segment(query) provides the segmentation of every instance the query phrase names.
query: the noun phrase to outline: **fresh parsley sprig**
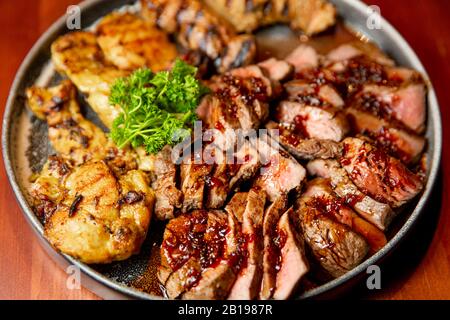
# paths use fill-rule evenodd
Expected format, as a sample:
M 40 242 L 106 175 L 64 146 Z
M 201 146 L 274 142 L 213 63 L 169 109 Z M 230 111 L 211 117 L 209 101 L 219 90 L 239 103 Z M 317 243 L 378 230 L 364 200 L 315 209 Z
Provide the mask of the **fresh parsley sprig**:
M 110 103 L 121 107 L 124 112 L 114 120 L 111 132 L 111 137 L 121 149 L 130 143 L 133 147 L 144 146 L 149 153 L 156 153 L 167 144 L 173 145 L 181 141 L 191 134 L 192 126 L 197 118 L 195 110 L 199 103 L 201 97 L 207 90 L 196 78 L 197 69 L 178 59 L 171 71 L 164 71 L 154 74 L 148 69 L 139 69 L 126 78 L 118 79 L 111 88 Z

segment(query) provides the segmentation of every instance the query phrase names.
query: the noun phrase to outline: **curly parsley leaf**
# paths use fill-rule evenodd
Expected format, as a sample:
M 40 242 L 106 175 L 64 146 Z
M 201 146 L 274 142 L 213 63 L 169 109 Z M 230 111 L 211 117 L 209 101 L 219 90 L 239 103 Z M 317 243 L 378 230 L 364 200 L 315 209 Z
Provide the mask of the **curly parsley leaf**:
M 208 91 L 196 78 L 197 69 L 177 59 L 172 70 L 159 72 L 155 74 L 148 69 L 141 69 L 136 71 L 127 78 L 118 79 L 111 88 L 110 103 L 121 107 L 123 113 L 114 120 L 110 135 L 120 148 L 130 144 L 135 147 L 144 145 L 148 153 L 156 153 L 167 144 L 173 145 L 181 141 L 191 134 L 192 126 L 197 118 L 195 110 L 199 103 L 201 96 Z

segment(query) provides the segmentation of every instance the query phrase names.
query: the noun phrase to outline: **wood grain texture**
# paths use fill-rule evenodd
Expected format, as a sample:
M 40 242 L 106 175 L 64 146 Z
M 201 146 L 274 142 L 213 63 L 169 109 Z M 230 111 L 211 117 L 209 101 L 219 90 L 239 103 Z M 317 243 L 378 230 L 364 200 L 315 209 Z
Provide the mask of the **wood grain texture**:
M 435 87 L 440 104 L 444 125 L 444 145 L 441 178 L 423 217 L 419 222 L 416 229 L 393 256 L 382 265 L 382 289 L 375 292 L 368 291 L 363 284 L 352 290 L 349 297 L 368 299 L 450 299 L 450 200 L 448 196 L 450 189 L 450 127 L 446 124 L 450 115 L 450 92 L 447 79 L 450 75 L 450 1 L 444 0 L 373 0 L 365 2 L 380 6 L 382 15 L 390 21 L 403 35 L 418 54 L 425 66 Z M 84 289 L 78 290 L 68 290 L 66 286 L 67 276 L 45 253 L 28 226 L 15 200 L 14 195 L 8 183 L 3 165 L 0 165 L 0 299 L 99 299 L 95 295 Z M 0 0 L 0 11 L 2 15 L 0 22 L 0 57 L 1 64 L 0 81 L 0 106 L 2 115 L 8 92 L 16 71 L 27 52 L 40 35 L 52 22 L 65 13 L 67 6 L 78 2 L 73 0 L 16 0 L 12 1 Z

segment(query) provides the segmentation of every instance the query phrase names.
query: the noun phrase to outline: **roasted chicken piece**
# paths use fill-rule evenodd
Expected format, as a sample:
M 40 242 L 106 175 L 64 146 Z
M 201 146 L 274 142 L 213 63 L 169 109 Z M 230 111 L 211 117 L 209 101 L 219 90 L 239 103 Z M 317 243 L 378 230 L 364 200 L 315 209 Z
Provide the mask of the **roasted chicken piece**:
M 74 85 L 69 80 L 65 80 L 60 84 L 51 88 L 33 87 L 26 90 L 27 100 L 27 105 L 37 117 L 47 122 L 49 139 L 55 151 L 62 157 L 69 161 L 71 165 L 79 165 L 91 160 L 104 160 L 117 173 L 130 170 L 137 168 L 136 155 L 131 149 L 119 149 L 107 135 L 99 128 L 91 122 L 85 119 L 80 111 L 80 107 L 76 99 L 76 90 Z
M 163 32 L 154 27 L 148 22 L 134 14 L 114 12 L 108 15 L 100 21 L 96 28 L 97 41 L 103 52 L 107 60 L 111 62 L 120 69 L 132 70 L 144 67 L 148 67 L 154 72 L 168 69 L 177 56 L 177 51 L 175 45 L 169 42 L 167 35 Z
M 138 253 L 147 233 L 151 217 L 154 195 L 148 184 L 147 176 L 139 170 L 131 170 L 117 178 L 107 164 L 102 161 L 91 161 L 76 167 L 72 168 L 65 163 L 63 158 L 51 158 L 31 188 L 31 195 L 36 199 L 42 199 L 47 197 L 47 207 L 52 212 L 46 212 L 45 237 L 57 250 L 74 257 L 86 263 L 108 263 L 129 258 L 133 254 Z
M 151 23 L 155 24 L 163 30 L 170 34 L 175 34 L 178 41 L 185 49 L 192 51 L 197 51 L 206 56 L 212 61 L 219 72 L 223 72 L 235 68 L 251 63 L 255 55 L 256 49 L 254 38 L 250 35 L 238 35 L 232 26 L 223 19 L 219 17 L 200 1 L 196 0 L 141 0 L 142 12 L 143 17 Z
M 365 239 L 346 225 L 336 221 L 333 202 L 323 198 L 323 191 L 313 183 L 308 183 L 305 193 L 300 196 L 297 201 L 297 208 L 296 212 L 300 230 L 307 244 L 310 248 L 314 256 L 321 266 L 326 270 L 334 277 L 339 277 L 352 269 L 361 263 L 369 251 L 369 247 Z
M 289 23 L 292 28 L 301 30 L 307 34 L 314 34 L 323 31 L 335 23 L 335 7 L 327 1 L 321 0 L 252 0 L 248 1 L 240 0 L 205 0 L 206 3 L 225 19 L 226 19 L 240 32 L 251 32 L 260 27 L 276 23 Z

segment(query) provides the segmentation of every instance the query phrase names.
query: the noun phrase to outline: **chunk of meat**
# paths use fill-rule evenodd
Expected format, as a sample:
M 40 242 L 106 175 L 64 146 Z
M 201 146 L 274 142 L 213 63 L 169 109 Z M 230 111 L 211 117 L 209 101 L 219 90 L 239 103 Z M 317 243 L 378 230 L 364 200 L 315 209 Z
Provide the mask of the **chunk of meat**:
M 283 194 L 300 187 L 306 175 L 306 170 L 294 159 L 286 152 L 280 148 L 279 144 L 268 136 L 262 136 L 257 141 L 257 149 L 260 153 L 263 165 L 259 174 L 254 183 L 255 186 L 259 186 L 264 190 L 265 190 L 270 200 L 273 201 Z
M 329 52 L 326 57 L 327 61 L 332 62 L 337 62 L 354 59 L 360 56 L 365 56 L 371 60 L 378 63 L 382 65 L 391 67 L 394 66 L 394 61 L 387 56 L 380 48 L 372 43 L 368 42 L 355 41 L 353 42 L 343 44 Z
M 271 299 L 276 287 L 277 274 L 280 268 L 281 256 L 277 240 L 280 240 L 277 236 L 277 224 L 285 211 L 286 213 L 287 201 L 287 197 L 282 195 L 273 202 L 267 209 L 264 214 L 263 225 L 264 249 L 263 256 L 263 275 L 261 285 L 261 290 L 259 294 L 259 299 L 266 300 Z
M 153 191 L 149 188 L 146 175 L 142 172 L 137 170 L 132 170 L 122 175 L 117 179 L 109 167 L 103 161 L 90 161 L 71 170 L 58 178 L 50 172 L 57 168 L 50 165 L 46 167 L 49 171 L 42 172 L 40 177 L 34 183 L 32 188 L 34 197 L 38 193 L 45 192 L 49 187 L 48 182 L 52 181 L 58 185 L 55 189 L 60 195 L 53 195 L 57 209 L 48 218 L 44 227 L 44 234 L 47 240 L 58 250 L 88 264 L 97 263 L 108 263 L 127 259 L 132 255 L 138 253 L 147 233 L 150 222 L 154 198 Z M 48 179 L 53 176 L 53 180 Z
M 344 110 L 346 114 L 352 129 L 353 134 L 365 134 L 369 136 L 377 142 L 381 146 L 388 149 L 391 154 L 401 160 L 406 164 L 414 163 L 419 159 L 421 154 L 425 147 L 426 141 L 424 137 L 415 134 L 394 126 L 387 121 L 372 114 L 354 107 L 350 107 Z
M 311 35 L 323 31 L 335 23 L 335 16 L 336 12 L 334 6 L 326 0 L 254 0 L 250 1 L 232 0 L 206 0 L 205 2 L 218 14 L 235 27 L 238 32 L 251 32 L 260 27 L 276 23 L 289 23 L 292 28 L 301 30 L 307 34 Z
M 306 69 L 315 68 L 319 67 L 319 56 L 315 49 L 310 46 L 304 45 L 300 45 L 285 58 L 285 61 L 294 66 L 295 72 L 300 72 Z
M 263 245 L 262 230 L 264 210 L 266 196 L 264 190 L 257 188 L 251 188 L 247 195 L 247 202 L 242 220 L 242 231 L 245 242 L 246 260 L 243 264 L 238 274 L 235 282 L 229 294 L 228 299 L 233 300 L 250 300 L 256 298 L 260 289 L 262 275 Z
M 196 210 L 187 214 L 183 214 L 172 220 L 167 224 L 161 249 L 161 263 L 158 274 L 158 278 L 165 286 L 169 298 L 198 299 L 224 299 L 228 293 L 235 280 L 235 270 L 230 259 L 237 253 L 236 224 L 232 215 L 228 215 L 222 211 L 210 211 Z
M 309 160 L 318 158 L 325 159 L 334 158 L 340 156 L 342 149 L 341 145 L 335 141 L 315 139 L 305 139 L 291 130 L 270 120 L 266 125 L 269 134 L 275 139 L 279 139 L 279 143 L 291 154 L 299 160 Z
M 242 224 L 243 220 L 243 215 L 246 208 L 248 193 L 246 192 L 238 192 L 234 194 L 234 195 L 230 200 L 225 208 L 225 211 L 229 214 L 234 215 L 238 222 Z
M 338 110 L 333 108 L 324 108 L 311 106 L 296 102 L 286 101 L 282 101 L 277 108 L 275 118 L 282 124 L 292 124 L 296 132 L 297 132 L 305 138 L 314 138 L 324 140 L 340 141 L 346 136 L 349 131 L 349 125 L 344 114 Z
M 165 146 L 156 156 L 154 167 L 154 172 L 156 177 L 151 187 L 155 190 L 156 201 L 155 204 L 155 215 L 158 220 L 166 220 L 174 218 L 174 214 L 175 208 L 181 209 L 183 202 L 183 195 L 176 185 L 177 173 L 177 169 L 171 158 L 172 152 L 172 148 L 169 146 Z
M 336 221 L 324 210 L 320 200 L 320 196 L 315 196 L 313 190 L 310 190 L 311 185 L 308 185 L 305 193 L 298 199 L 296 212 L 299 225 L 302 234 L 313 255 L 322 267 L 330 273 L 334 277 L 339 277 L 352 269 L 358 265 L 363 261 L 369 250 L 369 246 L 362 236 L 353 231 L 347 226 Z
M 331 106 L 340 109 L 344 108 L 344 101 L 340 96 L 336 89 L 329 84 L 325 84 L 318 86 L 302 79 L 289 81 L 284 85 L 285 89 L 289 96 L 289 100 L 294 101 L 302 102 L 309 105 L 316 106 Z
M 344 199 L 346 204 L 351 207 L 364 218 L 382 230 L 386 229 L 394 217 L 395 213 L 388 204 L 379 202 L 361 192 L 348 177 L 347 173 L 336 160 L 322 160 L 318 159 L 309 162 L 307 165 L 307 170 L 310 175 L 330 179 L 330 182 L 334 190 L 338 196 Z
M 287 79 L 292 75 L 294 70 L 293 65 L 283 60 L 278 60 L 274 58 L 269 59 L 259 63 L 258 64 L 266 73 L 271 80 L 278 81 L 283 81 Z
M 302 278 L 309 271 L 309 265 L 305 255 L 304 242 L 302 238 L 298 234 L 291 222 L 291 217 L 294 213 L 293 209 L 291 208 L 283 214 L 277 225 L 277 231 L 279 239 L 279 246 L 281 263 L 279 271 L 277 273 L 276 284 L 276 288 L 273 294 L 273 299 L 280 300 L 284 300 L 289 298 L 297 287 Z
M 63 80 L 60 84 L 49 88 L 45 88 L 33 86 L 26 90 L 27 101 L 27 105 L 36 116 L 41 119 L 46 121 L 48 125 L 48 136 L 54 150 L 62 157 L 72 165 L 80 165 L 91 160 L 101 160 L 106 161 L 111 168 L 118 174 L 137 168 L 136 155 L 133 151 L 128 148 L 119 149 L 109 137 L 98 127 L 86 119 L 81 113 L 80 107 L 76 99 L 76 87 L 68 80 Z
M 353 230 L 365 238 L 371 249 L 371 253 L 374 253 L 378 251 L 386 245 L 387 241 L 386 237 L 383 232 L 365 220 L 361 218 L 352 210 L 348 207 L 345 198 L 338 198 L 331 188 L 330 179 L 316 178 L 309 183 L 309 189 L 306 195 L 309 195 L 319 197 L 317 204 L 319 206 L 337 221 L 348 226 Z
M 207 178 L 211 171 L 212 165 L 202 162 L 196 163 L 195 156 L 191 159 L 186 159 L 180 166 L 181 190 L 184 196 L 183 204 L 182 208 L 183 212 L 187 212 L 191 210 L 198 209 L 203 209 L 204 205 L 203 201 L 206 187 Z
M 177 51 L 175 45 L 170 42 L 166 34 L 138 16 L 131 13 L 122 13 L 114 12 L 103 18 L 96 27 L 96 33 L 99 45 L 105 55 L 105 58 L 121 69 L 130 70 L 146 67 L 150 68 L 154 72 L 164 70 L 169 68 L 177 56 Z
M 425 126 L 426 110 L 425 95 L 426 97 L 426 89 L 424 83 L 413 83 L 399 87 L 401 88 L 371 85 L 364 86 L 364 87 L 361 93 L 366 99 L 364 100 L 368 107 L 381 116 L 386 116 L 398 120 L 411 130 L 419 133 L 423 132 Z M 375 99 L 370 102 L 370 98 Z
M 383 150 L 376 148 L 366 141 L 358 138 L 347 138 L 343 141 L 344 149 L 341 164 L 357 187 L 365 193 L 377 200 L 381 202 L 389 204 L 394 208 L 401 206 L 419 194 L 423 187 L 423 184 L 420 178 L 410 171 L 398 160 L 386 154 Z
M 141 0 L 141 12 L 144 18 L 151 24 L 155 24 L 160 28 L 170 34 L 174 34 L 181 45 L 188 50 L 199 51 L 213 61 L 216 67 L 219 72 L 224 72 L 231 69 L 250 64 L 255 56 L 256 49 L 254 37 L 250 35 L 238 35 L 235 29 L 223 19 L 216 15 L 206 6 L 201 1 L 195 0 Z

